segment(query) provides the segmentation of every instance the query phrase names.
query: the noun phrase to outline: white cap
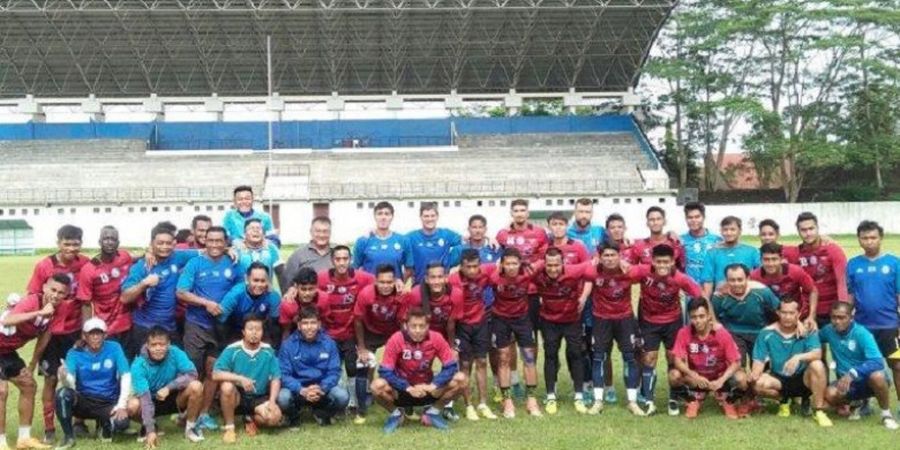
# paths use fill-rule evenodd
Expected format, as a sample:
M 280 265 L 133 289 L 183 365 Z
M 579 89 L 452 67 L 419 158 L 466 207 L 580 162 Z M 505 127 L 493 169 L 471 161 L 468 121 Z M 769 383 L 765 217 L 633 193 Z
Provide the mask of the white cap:
M 82 331 L 88 333 L 94 330 L 100 330 L 106 333 L 107 329 L 107 324 L 100 318 L 95 317 L 88 320 L 83 324 Z

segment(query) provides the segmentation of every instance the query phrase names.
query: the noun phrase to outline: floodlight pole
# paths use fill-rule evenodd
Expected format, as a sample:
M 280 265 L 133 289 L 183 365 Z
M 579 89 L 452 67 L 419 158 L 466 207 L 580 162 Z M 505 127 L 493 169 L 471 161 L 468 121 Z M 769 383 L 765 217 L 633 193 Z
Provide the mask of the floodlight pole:
M 271 102 L 273 94 L 272 67 L 272 42 L 271 35 L 267 35 L 267 69 L 268 91 L 269 102 Z M 268 150 L 267 173 L 267 177 L 272 175 L 273 148 L 273 131 L 272 112 L 268 111 L 267 117 L 268 121 Z M 273 200 L 272 195 L 267 195 L 267 198 L 269 206 L 269 213 L 274 215 L 273 206 Z

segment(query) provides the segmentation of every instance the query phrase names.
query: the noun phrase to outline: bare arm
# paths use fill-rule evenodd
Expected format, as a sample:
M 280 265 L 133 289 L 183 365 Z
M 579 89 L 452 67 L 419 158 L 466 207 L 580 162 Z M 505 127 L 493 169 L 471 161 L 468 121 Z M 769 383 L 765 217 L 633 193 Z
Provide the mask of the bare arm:
M 48 344 L 51 337 L 50 331 L 44 331 L 38 338 L 32 357 L 31 361 L 29 362 L 28 369 L 30 373 L 33 373 L 38 363 L 41 359 L 46 349 Z

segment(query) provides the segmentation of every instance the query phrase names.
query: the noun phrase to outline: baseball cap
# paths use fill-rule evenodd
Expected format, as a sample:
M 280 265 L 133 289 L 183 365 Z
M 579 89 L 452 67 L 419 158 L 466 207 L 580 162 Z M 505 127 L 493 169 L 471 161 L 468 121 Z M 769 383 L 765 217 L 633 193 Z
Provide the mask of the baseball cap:
M 106 333 L 107 329 L 107 325 L 102 319 L 94 317 L 88 320 L 83 324 L 82 331 L 86 333 L 90 332 L 94 330 L 100 330 Z

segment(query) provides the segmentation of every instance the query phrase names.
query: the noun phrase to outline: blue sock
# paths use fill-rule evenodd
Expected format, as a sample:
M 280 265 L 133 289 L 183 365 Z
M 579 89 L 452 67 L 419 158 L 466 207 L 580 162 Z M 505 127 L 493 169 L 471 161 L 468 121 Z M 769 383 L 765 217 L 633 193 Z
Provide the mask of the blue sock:
M 643 367 L 641 371 L 641 379 L 642 381 L 641 392 L 645 400 L 652 402 L 654 398 L 655 384 L 656 379 L 655 368 Z

